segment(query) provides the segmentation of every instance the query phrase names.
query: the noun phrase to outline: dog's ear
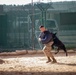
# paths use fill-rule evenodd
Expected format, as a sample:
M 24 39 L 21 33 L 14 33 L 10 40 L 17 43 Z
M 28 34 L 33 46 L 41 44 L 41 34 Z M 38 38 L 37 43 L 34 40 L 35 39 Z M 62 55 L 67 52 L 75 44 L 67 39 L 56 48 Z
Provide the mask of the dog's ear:
M 54 33 L 55 36 L 57 33 Z
M 57 33 L 53 33 L 53 34 L 55 37 Z
M 53 33 L 53 38 L 57 36 L 55 35 L 58 33 Z

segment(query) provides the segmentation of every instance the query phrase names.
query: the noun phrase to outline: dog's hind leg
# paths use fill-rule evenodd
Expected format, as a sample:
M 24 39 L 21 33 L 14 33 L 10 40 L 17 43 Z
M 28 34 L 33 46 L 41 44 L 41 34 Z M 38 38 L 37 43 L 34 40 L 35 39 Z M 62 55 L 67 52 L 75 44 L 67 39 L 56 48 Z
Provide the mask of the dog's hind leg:
M 66 54 L 67 57 L 68 55 L 66 48 L 64 50 Z
M 68 55 L 68 54 L 65 46 L 63 44 L 62 48 L 66 54 L 67 57 Z
M 57 49 L 57 52 L 55 52 L 56 55 L 59 51 L 59 46 Z

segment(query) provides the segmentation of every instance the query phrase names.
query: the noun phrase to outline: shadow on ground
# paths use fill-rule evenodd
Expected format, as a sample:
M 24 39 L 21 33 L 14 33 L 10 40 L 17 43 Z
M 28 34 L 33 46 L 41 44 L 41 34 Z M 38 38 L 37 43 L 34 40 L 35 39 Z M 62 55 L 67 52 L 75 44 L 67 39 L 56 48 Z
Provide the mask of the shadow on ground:
M 8 71 L 3 72 L 5 71 L 0 71 L 0 75 L 76 75 L 76 72 L 20 72 L 16 71 L 12 72 L 13 71 L 7 72 Z
M 76 66 L 76 64 L 74 63 L 68 63 L 70 64 L 64 63 L 56 63 L 59 65 L 67 65 L 72 66 Z

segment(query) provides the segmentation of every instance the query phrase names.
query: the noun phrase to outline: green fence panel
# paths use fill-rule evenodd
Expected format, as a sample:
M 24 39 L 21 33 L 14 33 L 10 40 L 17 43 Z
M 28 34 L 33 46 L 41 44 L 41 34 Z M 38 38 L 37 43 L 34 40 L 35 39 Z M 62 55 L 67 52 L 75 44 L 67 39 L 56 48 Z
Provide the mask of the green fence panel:
M 6 36 L 7 32 L 7 15 L 3 14 L 4 15 L 0 15 L 0 46 L 1 48 L 5 48 L 7 43 L 7 34 Z

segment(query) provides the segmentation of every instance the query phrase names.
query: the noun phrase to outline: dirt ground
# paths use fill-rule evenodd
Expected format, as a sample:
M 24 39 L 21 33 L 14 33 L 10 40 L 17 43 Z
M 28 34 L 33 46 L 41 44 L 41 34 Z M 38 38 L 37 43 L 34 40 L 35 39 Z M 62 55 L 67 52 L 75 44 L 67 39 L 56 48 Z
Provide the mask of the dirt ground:
M 57 59 L 57 63 L 54 63 L 54 64 L 50 62 L 51 63 L 46 63 L 47 59 L 44 55 L 43 53 L 39 54 L 35 53 L 37 54 L 33 54 L 19 55 L 15 55 L 17 56 L 11 55 L 13 56 L 9 55 L 11 56 L 7 55 L 8 56 L 4 55 L 6 56 L 2 55 L 0 57 L 0 75 L 76 75 L 76 52 L 69 52 L 71 53 L 67 53 L 70 55 L 66 57 L 64 53 L 59 53 L 56 55 L 53 53 L 56 59 Z

